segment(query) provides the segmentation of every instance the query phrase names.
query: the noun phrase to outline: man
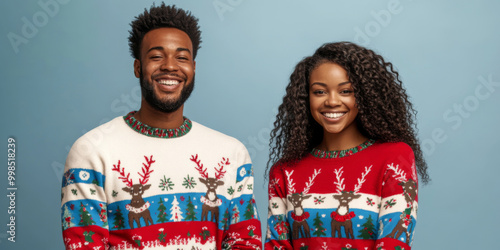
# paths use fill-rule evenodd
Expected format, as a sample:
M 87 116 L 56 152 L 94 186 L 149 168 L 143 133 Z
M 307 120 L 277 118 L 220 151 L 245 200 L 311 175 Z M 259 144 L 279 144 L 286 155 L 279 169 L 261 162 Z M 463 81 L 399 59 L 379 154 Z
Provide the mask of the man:
M 62 190 L 62 215 L 63 237 L 67 249 L 106 249 L 110 246 L 115 249 L 261 249 L 261 232 L 253 195 L 253 177 L 251 161 L 245 147 L 237 140 L 194 122 L 183 116 L 183 105 L 193 90 L 196 64 L 195 59 L 201 41 L 198 20 L 189 13 L 175 7 L 162 5 L 152 7 L 132 21 L 129 41 L 130 49 L 134 59 L 134 73 L 140 80 L 142 99 L 140 110 L 116 118 L 84 135 L 75 142 L 67 158 Z

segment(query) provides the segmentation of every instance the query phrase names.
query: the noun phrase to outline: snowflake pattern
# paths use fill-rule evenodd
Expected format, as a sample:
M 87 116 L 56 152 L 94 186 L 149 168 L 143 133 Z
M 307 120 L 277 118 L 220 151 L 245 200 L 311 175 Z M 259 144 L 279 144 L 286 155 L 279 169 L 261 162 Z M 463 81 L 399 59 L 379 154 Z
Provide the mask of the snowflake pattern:
M 392 208 L 395 204 L 396 206 L 396 201 L 395 199 L 391 199 L 391 200 L 385 202 L 384 207 L 385 209 Z
M 319 197 L 314 197 L 314 201 L 315 205 L 316 205 L 324 203 L 326 197 L 325 197 L 317 196 Z
M 77 190 L 75 189 L 71 189 L 71 191 L 73 195 L 77 195 Z
M 194 187 L 197 183 L 195 181 L 193 177 L 190 177 L 188 174 L 188 176 L 184 178 L 184 180 L 182 184 L 186 189 L 190 189 L 194 188 Z
M 91 195 L 95 195 L 96 194 L 96 190 L 92 189 L 90 189 Z
M 373 199 L 367 197 L 367 202 L 366 200 L 367 204 L 367 205 L 372 206 L 376 205 L 375 204 L 375 202 L 373 202 Z
M 253 185 L 252 184 L 248 184 L 247 187 L 248 190 L 253 190 Z
M 171 180 L 171 178 L 168 178 L 168 180 L 164 174 L 164 178 L 162 179 L 160 179 L 160 183 L 159 188 L 163 191 L 168 191 L 173 189 L 174 184 Z
M 119 192 L 117 192 L 114 190 L 113 189 L 112 196 L 113 197 L 117 197 L 118 193 Z

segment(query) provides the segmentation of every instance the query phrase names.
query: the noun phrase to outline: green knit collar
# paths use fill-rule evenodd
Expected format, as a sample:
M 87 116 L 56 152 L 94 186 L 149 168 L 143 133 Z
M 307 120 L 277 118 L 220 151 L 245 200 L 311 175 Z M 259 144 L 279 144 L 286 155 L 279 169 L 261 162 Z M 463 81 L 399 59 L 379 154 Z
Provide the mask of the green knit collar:
M 348 149 L 343 150 L 327 151 L 322 150 L 314 148 L 312 149 L 311 153 L 314 157 L 323 158 L 341 158 L 343 157 L 352 155 L 363 150 L 367 148 L 375 143 L 375 140 L 370 139 L 355 147 Z
M 151 127 L 141 122 L 134 118 L 134 114 L 138 111 L 132 111 L 123 117 L 127 125 L 131 128 L 137 132 L 147 136 L 159 138 L 175 138 L 180 137 L 186 134 L 191 130 L 192 126 L 192 122 L 188 118 L 184 117 L 183 123 L 180 127 L 173 129 L 164 129 Z

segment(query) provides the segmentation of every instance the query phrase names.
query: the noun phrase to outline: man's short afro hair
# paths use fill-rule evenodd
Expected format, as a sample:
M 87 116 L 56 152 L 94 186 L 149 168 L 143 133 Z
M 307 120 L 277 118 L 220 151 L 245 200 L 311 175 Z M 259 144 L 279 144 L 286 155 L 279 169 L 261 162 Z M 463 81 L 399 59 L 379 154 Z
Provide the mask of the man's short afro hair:
M 141 14 L 134 19 L 131 23 L 131 28 L 129 39 L 129 43 L 131 55 L 136 59 L 140 60 L 140 49 L 142 40 L 146 33 L 154 29 L 165 27 L 175 28 L 185 32 L 190 37 L 193 48 L 193 58 L 195 58 L 201 43 L 201 33 L 197 18 L 192 15 L 191 12 L 175 7 L 175 5 L 171 6 L 167 6 L 163 3 L 157 7 L 155 5 L 151 6 L 150 10 L 145 9 L 144 13 Z

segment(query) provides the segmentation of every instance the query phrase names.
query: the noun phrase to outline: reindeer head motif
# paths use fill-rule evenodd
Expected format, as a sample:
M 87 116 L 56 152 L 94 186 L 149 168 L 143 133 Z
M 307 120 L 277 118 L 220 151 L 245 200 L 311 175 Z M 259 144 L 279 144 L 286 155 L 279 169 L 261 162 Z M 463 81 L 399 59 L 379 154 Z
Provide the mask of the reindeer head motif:
M 127 186 L 121 189 L 124 191 L 130 193 L 133 198 L 131 204 L 137 203 L 141 202 L 134 198 L 141 198 L 145 191 L 150 188 L 151 184 L 144 185 L 148 182 L 150 175 L 154 170 L 150 170 L 151 165 L 155 162 L 152 158 L 152 156 L 148 159 L 145 155 L 144 157 L 147 163 L 143 163 L 142 173 L 138 172 L 141 177 L 138 184 L 133 184 L 132 180 L 130 177 L 130 173 L 126 174 L 125 175 L 124 168 L 120 168 L 120 160 L 117 165 L 113 165 L 113 169 L 111 170 L 118 172 L 121 176 L 119 177 Z
M 138 172 L 141 177 L 138 184 L 133 184 L 132 180 L 130 177 L 130 173 L 125 174 L 124 169 L 120 167 L 120 160 L 117 165 L 113 165 L 112 171 L 117 171 L 120 175 L 119 179 L 123 181 L 127 185 L 122 190 L 131 194 L 132 198 L 130 204 L 125 206 L 129 213 L 128 215 L 130 228 L 134 228 L 133 223 L 135 221 L 138 227 L 141 227 L 140 218 L 144 219 L 146 226 L 150 224 L 149 223 L 153 224 L 153 221 L 150 215 L 149 210 L 150 202 L 145 202 L 142 196 L 145 191 L 149 189 L 151 185 L 149 184 L 146 185 L 153 170 L 150 170 L 152 163 L 156 162 L 152 158 L 153 156 L 148 157 L 144 156 L 146 163 L 143 163 L 142 173 Z
M 223 185 L 225 183 L 221 180 L 226 172 L 226 171 L 223 170 L 224 166 L 228 166 L 230 164 L 229 159 L 223 157 L 221 162 L 217 165 L 221 168 L 217 169 L 215 166 L 214 168 L 216 172 L 214 177 L 209 177 L 207 171 L 207 169 L 203 167 L 203 165 L 199 159 L 198 161 L 198 155 L 192 155 L 191 159 L 189 159 L 197 164 L 197 166 L 195 169 L 199 171 L 199 172 L 203 178 L 199 178 L 200 182 L 206 185 L 207 189 L 207 193 L 212 192 L 216 193 L 216 188 L 219 186 Z
M 317 170 L 315 169 L 313 174 L 306 183 L 306 185 L 302 193 L 297 193 L 294 187 L 296 183 L 293 183 L 293 179 L 291 177 L 294 171 L 289 172 L 285 170 L 285 173 L 287 177 L 289 183 L 288 186 L 288 193 L 291 195 L 287 197 L 290 202 L 291 202 L 295 209 L 296 208 L 301 208 L 302 206 L 302 201 L 307 199 L 311 197 L 313 195 L 308 195 L 308 193 L 310 189 L 314 182 L 314 180 L 321 171 L 322 170 Z
M 402 186 L 404 192 L 404 196 L 407 203 L 413 203 L 414 199 L 415 200 L 417 193 L 417 183 L 412 179 L 410 179 L 405 182 L 403 181 L 397 184 L 401 186 Z
M 219 212 L 218 208 L 222 203 L 221 199 L 217 199 L 216 188 L 225 183 L 221 180 L 226 172 L 223 170 L 224 166 L 230 165 L 229 159 L 223 157 L 221 162 L 217 164 L 221 167 L 218 170 L 215 166 L 214 168 L 216 172 L 214 177 L 209 177 L 207 173 L 207 169 L 203 167 L 201 160 L 198 160 L 198 155 L 192 155 L 190 160 L 197 164 L 195 168 L 200 173 L 203 178 L 199 178 L 200 182 L 206 185 L 207 189 L 206 195 L 201 197 L 200 200 L 203 203 L 201 220 L 204 221 L 208 220 L 208 213 L 211 212 L 211 217 L 210 221 L 218 222 L 218 216 Z
M 343 167 L 334 171 L 334 172 L 336 176 L 336 181 L 333 183 L 337 186 L 337 190 L 338 194 L 334 195 L 333 196 L 334 199 L 338 200 L 340 204 L 339 207 L 342 206 L 348 206 L 348 205 L 352 200 L 357 199 L 361 197 L 362 196 L 358 193 L 362 185 L 365 181 L 366 174 L 367 175 L 370 171 L 372 166 L 369 167 L 365 167 L 365 171 L 362 173 L 362 177 L 357 179 L 358 183 L 354 186 L 354 191 L 345 191 L 345 187 L 344 180 L 342 177 L 343 171 Z
M 347 206 L 352 200 L 360 198 L 362 196 L 359 194 L 357 194 L 352 191 L 346 192 L 348 191 L 342 191 L 341 194 L 333 195 L 334 199 L 338 200 L 342 206 Z
M 417 188 L 416 176 L 416 172 L 412 172 L 411 175 L 412 178 L 407 179 L 406 174 L 403 170 L 404 169 L 399 169 L 399 165 L 394 166 L 394 164 L 390 164 L 389 166 L 388 164 L 388 169 L 392 170 L 394 173 L 393 177 L 398 181 L 399 181 L 398 185 L 402 186 L 403 192 L 405 199 L 406 202 L 412 205 L 418 193 Z

